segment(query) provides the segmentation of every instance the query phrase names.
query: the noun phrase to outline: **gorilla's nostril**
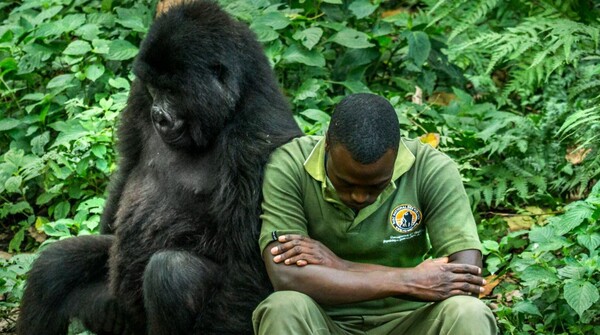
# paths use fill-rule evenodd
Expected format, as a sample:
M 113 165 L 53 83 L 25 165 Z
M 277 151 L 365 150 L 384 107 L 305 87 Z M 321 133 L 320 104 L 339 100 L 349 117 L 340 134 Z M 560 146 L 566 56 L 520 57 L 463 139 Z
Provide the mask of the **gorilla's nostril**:
M 151 114 L 153 120 L 158 126 L 172 128 L 173 126 L 173 120 L 170 114 L 166 112 L 162 109 L 158 107 L 152 107 Z

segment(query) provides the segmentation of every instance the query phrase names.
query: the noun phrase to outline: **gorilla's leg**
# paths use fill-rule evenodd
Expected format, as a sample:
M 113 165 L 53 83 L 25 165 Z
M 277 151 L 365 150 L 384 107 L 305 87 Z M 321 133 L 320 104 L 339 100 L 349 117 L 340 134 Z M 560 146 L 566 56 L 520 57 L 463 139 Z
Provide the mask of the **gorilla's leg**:
M 17 333 L 21 335 L 41 334 L 54 335 L 62 335 L 67 333 L 68 326 L 71 318 L 78 317 L 88 326 L 99 333 L 107 333 L 103 329 L 110 330 L 109 334 L 120 331 L 122 317 L 118 316 L 114 307 L 114 302 L 109 296 L 106 281 L 109 250 L 114 238 L 108 235 L 99 236 L 84 236 L 72 238 L 56 242 L 43 251 L 34 263 L 29 273 L 25 291 L 22 299 L 19 317 L 17 325 Z
M 143 287 L 146 312 L 148 323 L 148 335 L 160 335 L 191 334 L 195 325 L 203 310 L 205 303 L 211 296 L 217 285 L 217 265 L 209 260 L 195 256 L 189 252 L 181 251 L 161 251 L 152 256 L 145 270 Z

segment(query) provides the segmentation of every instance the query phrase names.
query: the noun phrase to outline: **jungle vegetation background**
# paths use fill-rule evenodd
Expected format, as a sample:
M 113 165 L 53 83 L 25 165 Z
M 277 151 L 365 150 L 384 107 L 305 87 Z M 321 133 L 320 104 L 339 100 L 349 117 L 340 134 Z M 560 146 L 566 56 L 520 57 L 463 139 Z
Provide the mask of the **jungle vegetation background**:
M 307 134 L 322 134 L 328 123 L 333 105 L 350 92 L 375 92 L 389 99 L 397 110 L 404 136 L 419 138 L 451 156 L 459 165 L 484 244 L 486 289 L 481 298 L 493 308 L 503 334 L 600 334 L 600 182 L 600 3 L 590 0 L 423 0 L 386 1 L 376 0 L 292 0 L 221 0 L 222 5 L 237 18 L 248 23 L 263 44 L 299 124 Z M 0 2 L 0 315 L 4 332 L 12 331 L 26 275 L 37 249 L 61 238 L 97 233 L 107 183 L 116 166 L 114 129 L 132 83 L 131 65 L 154 14 L 157 0 L 25 0 Z

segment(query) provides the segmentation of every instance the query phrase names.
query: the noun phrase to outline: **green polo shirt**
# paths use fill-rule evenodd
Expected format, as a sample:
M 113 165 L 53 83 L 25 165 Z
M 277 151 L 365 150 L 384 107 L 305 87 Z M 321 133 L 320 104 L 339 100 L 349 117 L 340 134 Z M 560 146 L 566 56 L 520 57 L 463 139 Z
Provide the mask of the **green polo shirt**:
M 455 163 L 447 156 L 428 145 L 422 144 L 419 140 L 402 139 L 400 143 L 393 176 L 391 181 L 374 203 L 356 213 L 341 202 L 325 172 L 325 139 L 319 136 L 306 136 L 293 140 L 274 151 L 266 167 L 263 186 L 262 225 L 259 243 L 261 250 L 282 234 L 297 234 L 306 235 L 321 242 L 341 258 L 350 261 L 397 267 L 413 267 L 421 263 L 429 249 L 436 258 L 467 249 L 481 249 L 480 243 L 468 199 Z M 418 308 L 424 304 L 393 298 L 388 298 L 358 303 L 333 306 L 323 306 L 329 315 L 378 315 Z

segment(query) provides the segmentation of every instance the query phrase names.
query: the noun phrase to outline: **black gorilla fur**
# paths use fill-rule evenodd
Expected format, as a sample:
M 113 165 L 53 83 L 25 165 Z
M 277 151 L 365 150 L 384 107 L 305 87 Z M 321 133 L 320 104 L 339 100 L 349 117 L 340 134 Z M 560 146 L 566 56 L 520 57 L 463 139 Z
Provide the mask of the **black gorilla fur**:
M 261 47 L 246 25 L 233 20 L 213 2 L 197 1 L 177 6 L 157 18 L 142 45 L 133 68 L 137 78 L 132 87 L 127 107 L 122 113 L 118 132 L 120 161 L 118 171 L 113 178 L 101 224 L 103 235 L 78 237 L 56 242 L 41 253 L 30 271 L 18 322 L 18 333 L 23 335 L 66 334 L 70 318 L 78 318 L 92 331 L 98 334 L 252 334 L 251 314 L 256 305 L 272 291 L 257 245 L 263 167 L 273 149 L 301 133 L 278 86 Z

